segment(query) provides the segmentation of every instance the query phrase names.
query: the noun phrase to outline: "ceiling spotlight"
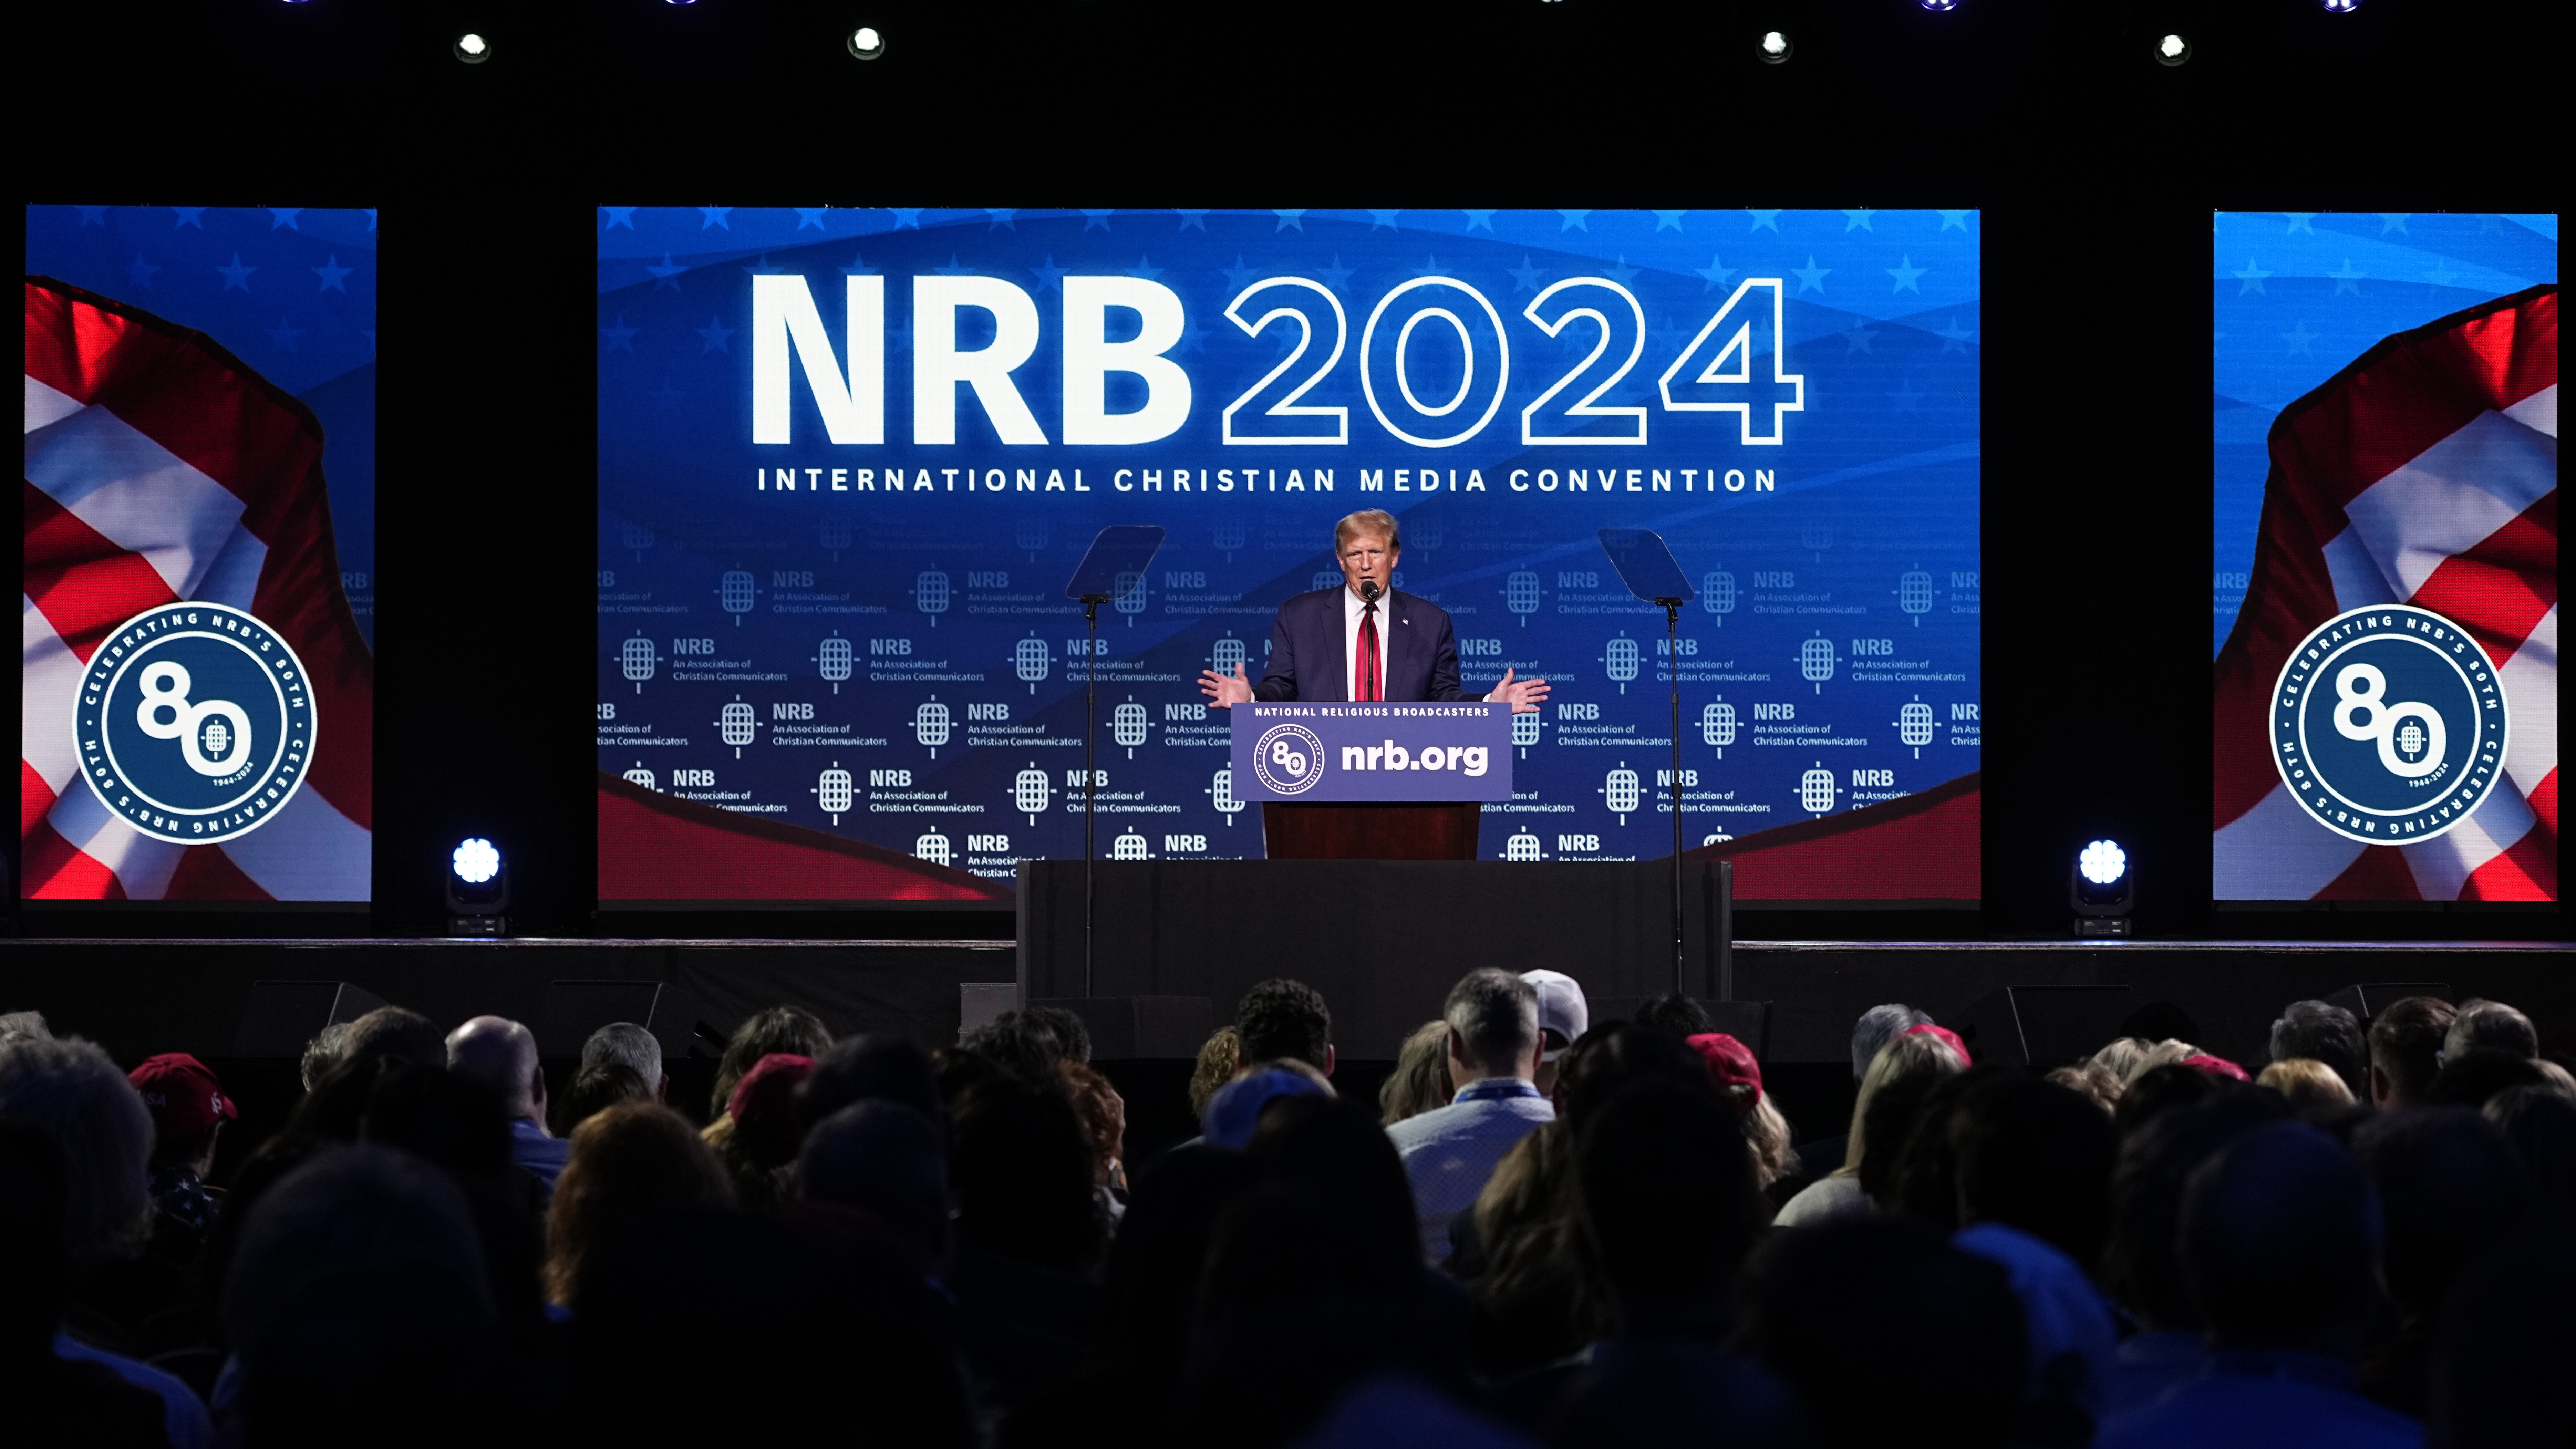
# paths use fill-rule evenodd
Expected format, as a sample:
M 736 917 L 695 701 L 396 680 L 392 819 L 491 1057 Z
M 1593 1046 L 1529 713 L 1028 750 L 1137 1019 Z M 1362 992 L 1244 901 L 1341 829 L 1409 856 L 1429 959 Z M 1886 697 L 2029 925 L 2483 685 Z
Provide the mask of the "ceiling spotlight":
M 2132 934 L 2131 912 L 2135 903 L 2134 878 L 2127 853 L 2115 840 L 2099 839 L 2087 843 L 2078 852 L 2070 885 L 2070 902 L 2076 914 L 2074 930 L 2077 937 L 2124 937 Z
M 467 64 L 481 64 L 490 57 L 491 50 L 489 42 L 480 34 L 469 32 L 462 35 L 454 42 L 453 53 L 458 60 Z
M 2189 42 L 2177 33 L 2166 33 L 2157 41 L 2156 57 L 2159 64 L 2169 67 L 2181 66 L 2190 58 L 2192 52 Z
M 444 893 L 449 915 L 449 934 L 456 936 L 499 936 L 506 933 L 505 915 L 510 897 L 507 869 L 500 853 L 490 840 L 473 836 L 460 842 L 452 852 Z
M 2323 6 L 2327 11 L 2337 13 L 2350 13 L 2358 8 L 2359 0 L 2322 0 Z
M 1757 45 L 1761 59 L 1767 64 L 1781 64 L 1791 57 L 1793 46 L 1783 32 L 1775 30 L 1764 33 Z
M 1938 12 L 1947 12 L 1957 8 L 1958 0 L 1920 0 L 1922 7 L 1927 10 Z
M 883 55 L 885 48 L 884 36 L 874 26 L 860 26 L 851 32 L 846 40 L 847 49 L 855 57 L 862 60 L 873 60 Z

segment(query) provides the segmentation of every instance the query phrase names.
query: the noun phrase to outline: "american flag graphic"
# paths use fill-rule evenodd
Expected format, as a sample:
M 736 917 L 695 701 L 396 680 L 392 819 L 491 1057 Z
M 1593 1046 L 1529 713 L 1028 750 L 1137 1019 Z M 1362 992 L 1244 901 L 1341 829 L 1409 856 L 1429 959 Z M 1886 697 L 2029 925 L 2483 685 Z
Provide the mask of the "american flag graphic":
M 370 897 L 372 660 L 342 587 L 321 460 L 324 434 L 310 409 L 201 334 L 48 277 L 25 281 L 25 444 L 22 627 L 21 896 L 46 899 L 365 900 Z M 181 845 L 145 838 L 110 814 L 79 777 L 73 703 L 84 666 L 115 626 L 147 609 L 183 601 L 216 602 L 251 612 L 281 635 L 304 662 L 316 693 L 317 741 L 305 787 L 265 826 L 219 845 Z
M 2214 895 L 2222 900 L 2557 900 L 2557 469 L 2558 298 L 2555 284 L 2522 290 L 2385 339 L 2279 415 L 2268 436 L 2270 465 L 2246 602 L 2215 663 Z M 2347 610 L 2396 601 L 2434 610 L 2466 628 L 2498 666 L 2511 723 L 2503 782 L 2470 819 L 2440 838 L 2403 846 L 2361 845 L 2315 824 L 2282 786 L 2267 739 L 2271 693 L 2286 659 L 2312 628 Z

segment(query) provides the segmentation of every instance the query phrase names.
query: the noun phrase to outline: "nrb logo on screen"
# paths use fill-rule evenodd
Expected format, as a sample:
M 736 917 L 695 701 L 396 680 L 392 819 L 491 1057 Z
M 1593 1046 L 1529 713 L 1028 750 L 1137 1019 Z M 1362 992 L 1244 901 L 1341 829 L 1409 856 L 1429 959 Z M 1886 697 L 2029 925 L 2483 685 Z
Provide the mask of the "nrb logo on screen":
M 2350 610 L 2317 627 L 2287 661 L 2274 691 L 2271 743 L 2276 765 L 2289 791 L 2315 821 L 2345 838 L 2372 844 L 2408 844 L 2436 838 L 2456 828 L 2481 806 L 2500 780 L 2509 724 L 2505 696 L 2494 666 L 2480 645 L 2455 622 L 2418 606 L 2389 604 Z
M 271 627 L 246 612 L 208 603 L 182 603 L 147 610 L 122 624 L 91 658 L 74 706 L 84 778 L 107 809 L 148 837 L 179 844 L 213 844 L 242 836 L 265 825 L 296 794 L 310 763 L 315 737 L 315 709 L 304 665 Z

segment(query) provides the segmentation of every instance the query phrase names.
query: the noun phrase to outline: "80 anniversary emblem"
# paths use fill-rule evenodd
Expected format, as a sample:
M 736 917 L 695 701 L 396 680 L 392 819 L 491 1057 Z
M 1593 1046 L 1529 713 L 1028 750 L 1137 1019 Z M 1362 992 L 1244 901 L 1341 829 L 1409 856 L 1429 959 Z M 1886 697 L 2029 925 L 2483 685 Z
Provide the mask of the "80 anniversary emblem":
M 2452 830 L 2483 804 L 2501 777 L 2508 725 L 2505 695 L 2494 666 L 2478 643 L 2450 619 L 2416 606 L 2389 604 L 2351 610 L 2321 624 L 2293 651 L 2276 684 L 2270 730 L 2272 757 L 2293 798 L 2320 824 L 2345 838 L 2371 844 L 2405 844 L 2436 838 Z
M 1263 787 L 1282 795 L 1303 793 L 1321 781 L 1325 771 L 1324 746 L 1319 736 L 1304 726 L 1291 723 L 1272 726 L 1257 738 L 1253 752 L 1253 768 Z
M 139 832 L 154 839 L 183 844 L 210 844 L 240 837 L 266 824 L 303 784 L 315 740 L 315 709 L 305 669 L 287 643 L 257 617 L 222 605 L 182 602 L 149 610 L 126 621 L 101 644 L 88 663 L 75 704 L 75 724 L 84 776 L 100 803 Z

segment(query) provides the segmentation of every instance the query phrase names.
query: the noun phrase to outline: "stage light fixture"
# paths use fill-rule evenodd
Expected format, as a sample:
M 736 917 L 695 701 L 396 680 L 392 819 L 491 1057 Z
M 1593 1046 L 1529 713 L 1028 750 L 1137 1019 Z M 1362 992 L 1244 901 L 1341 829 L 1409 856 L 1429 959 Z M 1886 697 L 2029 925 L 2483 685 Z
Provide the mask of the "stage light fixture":
M 1786 62 L 1793 54 L 1793 46 L 1784 33 L 1776 29 L 1763 34 L 1758 44 L 1758 49 L 1761 59 L 1767 64 L 1778 64 Z
M 847 48 L 854 57 L 863 60 L 872 60 L 884 55 L 885 41 L 880 31 L 872 26 L 859 26 L 850 33 L 846 41 Z
M 510 900 L 506 863 L 496 846 L 486 838 L 472 836 L 460 842 L 451 853 L 444 891 L 449 918 L 449 934 L 457 936 L 500 936 L 506 933 L 505 915 Z
M 1948 12 L 1957 8 L 1958 0 L 1920 0 L 1921 7 L 1929 11 L 1942 12 Z
M 2073 932 L 2079 937 L 2125 937 L 2132 934 L 2130 915 L 2135 903 L 2134 872 L 2127 852 L 2117 841 L 2106 838 L 2089 841 L 2076 854 L 2070 884 L 2070 901 L 2076 915 Z
M 2330 12 L 2337 13 L 2350 13 L 2358 8 L 2359 0 L 2322 0 L 2323 8 Z
M 458 60 L 467 64 L 481 64 L 490 57 L 491 49 L 489 42 L 479 33 L 468 32 L 462 35 L 454 42 L 453 51 Z
M 2182 65 L 2190 58 L 2192 51 L 2189 42 L 2177 33 L 2166 33 L 2158 40 L 2155 53 L 2158 63 L 2167 67 L 2176 67 Z

